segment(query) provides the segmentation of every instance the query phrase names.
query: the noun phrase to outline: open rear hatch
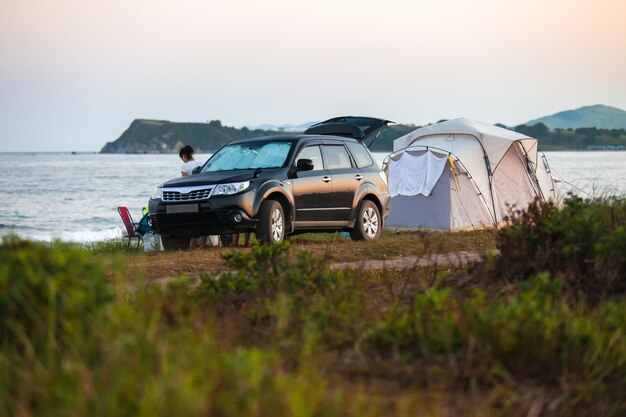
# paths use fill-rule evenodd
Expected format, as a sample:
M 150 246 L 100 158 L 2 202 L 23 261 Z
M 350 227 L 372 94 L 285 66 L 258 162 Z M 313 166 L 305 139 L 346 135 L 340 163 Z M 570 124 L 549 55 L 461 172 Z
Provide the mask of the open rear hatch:
M 387 120 L 367 117 L 362 117 L 344 116 L 330 119 L 313 125 L 306 130 L 303 134 L 330 135 L 355 138 L 362 141 L 369 137 L 373 137 L 377 133 L 386 127 L 391 121 Z

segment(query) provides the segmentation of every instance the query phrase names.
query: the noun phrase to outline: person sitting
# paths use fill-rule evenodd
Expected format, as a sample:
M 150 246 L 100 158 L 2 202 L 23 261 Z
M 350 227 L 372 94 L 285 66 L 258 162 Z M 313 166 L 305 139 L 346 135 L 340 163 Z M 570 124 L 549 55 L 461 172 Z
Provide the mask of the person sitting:
M 194 150 L 189 144 L 179 150 L 179 156 L 183 162 L 181 169 L 181 174 L 183 177 L 191 175 L 195 167 L 203 166 L 203 162 L 199 161 L 194 158 Z M 219 241 L 218 236 L 201 236 L 198 238 L 190 238 L 190 248 L 199 247 L 203 247 L 207 245 L 207 240 L 210 244 L 210 246 L 219 246 Z

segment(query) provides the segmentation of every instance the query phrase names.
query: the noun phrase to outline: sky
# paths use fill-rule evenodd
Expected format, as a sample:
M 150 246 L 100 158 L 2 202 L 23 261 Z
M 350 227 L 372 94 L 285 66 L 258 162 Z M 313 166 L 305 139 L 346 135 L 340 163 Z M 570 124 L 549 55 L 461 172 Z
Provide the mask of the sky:
M 626 110 L 626 0 L 384 0 L 323 0 L 309 1 L 287 0 L 0 0 L 0 152 L 43 151 L 99 151 L 106 142 L 115 140 L 137 118 L 190 122 L 221 120 L 223 124 L 235 127 L 308 122 L 345 114 L 386 118 L 401 123 L 424 124 L 446 118 L 466 117 L 490 123 L 519 124 L 535 118 L 586 105 L 605 104 Z

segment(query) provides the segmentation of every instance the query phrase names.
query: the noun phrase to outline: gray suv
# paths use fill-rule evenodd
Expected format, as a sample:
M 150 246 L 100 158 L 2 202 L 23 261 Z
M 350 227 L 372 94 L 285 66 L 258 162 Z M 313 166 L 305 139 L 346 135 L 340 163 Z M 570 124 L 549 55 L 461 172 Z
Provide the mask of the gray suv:
M 378 237 L 389 210 L 389 197 L 385 174 L 374 160 L 362 141 L 384 128 L 390 121 L 363 117 L 339 117 L 311 126 L 304 134 L 275 136 L 235 141 L 221 148 L 193 175 L 168 181 L 155 189 L 149 203 L 150 218 L 154 229 L 161 235 L 164 248 L 171 249 L 188 247 L 190 237 L 220 234 L 253 232 L 262 243 L 280 243 L 286 236 L 308 232 L 325 232 L 348 231 L 353 240 L 370 240 Z

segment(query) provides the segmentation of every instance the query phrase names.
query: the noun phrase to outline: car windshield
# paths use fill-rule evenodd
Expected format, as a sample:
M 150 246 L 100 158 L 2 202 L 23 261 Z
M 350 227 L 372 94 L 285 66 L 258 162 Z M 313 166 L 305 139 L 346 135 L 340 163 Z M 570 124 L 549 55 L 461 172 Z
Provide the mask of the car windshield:
M 280 168 L 285 164 L 287 157 L 292 146 L 292 142 L 288 141 L 277 141 L 275 142 L 254 142 L 229 145 L 224 147 L 211 157 L 202 170 L 202 172 L 210 172 L 228 170 L 241 170 L 261 168 Z

